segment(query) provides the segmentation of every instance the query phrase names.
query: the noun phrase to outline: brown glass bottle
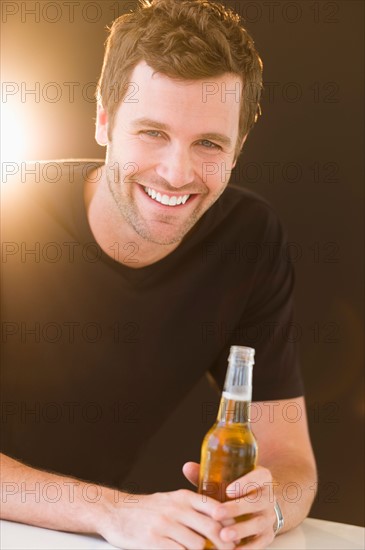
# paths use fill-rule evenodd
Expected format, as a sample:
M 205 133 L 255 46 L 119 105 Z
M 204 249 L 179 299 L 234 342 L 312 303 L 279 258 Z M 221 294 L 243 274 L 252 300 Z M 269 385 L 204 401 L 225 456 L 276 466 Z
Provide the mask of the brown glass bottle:
M 216 422 L 207 433 L 202 443 L 198 492 L 222 502 L 229 500 L 226 490 L 230 483 L 252 470 L 255 466 L 257 458 L 257 444 L 250 426 L 250 408 L 252 392 L 252 369 L 254 361 L 254 349 L 240 346 L 232 346 L 230 350 L 229 362 L 223 391 Z M 211 542 L 207 541 L 205 549 L 214 548 Z

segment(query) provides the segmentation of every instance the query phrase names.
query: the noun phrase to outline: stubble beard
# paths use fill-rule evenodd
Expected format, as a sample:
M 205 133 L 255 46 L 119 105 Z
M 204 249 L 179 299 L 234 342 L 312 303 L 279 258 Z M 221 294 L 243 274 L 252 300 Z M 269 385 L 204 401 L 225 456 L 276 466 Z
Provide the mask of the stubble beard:
M 189 217 L 177 226 L 173 226 L 173 221 L 176 221 L 176 217 L 161 213 L 159 216 L 159 222 L 170 226 L 173 229 L 174 235 L 156 235 L 157 231 L 152 231 L 140 213 L 132 195 L 130 193 L 131 186 L 140 184 L 129 180 L 125 182 L 121 180 L 118 164 L 113 158 L 112 153 L 106 165 L 106 177 L 109 190 L 122 217 L 135 232 L 144 240 L 150 243 L 167 246 L 180 243 L 184 238 L 193 228 L 208 208 L 202 212 L 199 206 L 193 210 Z M 219 197 L 223 191 L 223 188 L 220 192 L 215 194 L 210 201 L 209 208 Z M 114 169 L 117 165 L 117 170 Z

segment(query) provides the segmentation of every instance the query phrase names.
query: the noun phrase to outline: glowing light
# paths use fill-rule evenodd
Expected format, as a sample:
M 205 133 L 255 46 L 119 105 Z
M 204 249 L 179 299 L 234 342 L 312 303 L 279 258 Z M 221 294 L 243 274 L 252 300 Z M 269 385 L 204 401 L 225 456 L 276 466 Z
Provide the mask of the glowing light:
M 1 142 L 0 146 L 1 156 L 1 162 L 18 161 L 26 159 L 27 141 L 27 127 L 26 120 L 23 114 L 19 109 L 4 103 L 1 103 Z

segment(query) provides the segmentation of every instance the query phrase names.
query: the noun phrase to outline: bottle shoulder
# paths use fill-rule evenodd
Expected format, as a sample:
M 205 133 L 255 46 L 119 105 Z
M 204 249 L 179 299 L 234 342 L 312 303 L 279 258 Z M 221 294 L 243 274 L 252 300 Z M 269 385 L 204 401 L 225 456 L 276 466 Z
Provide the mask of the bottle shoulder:
M 237 446 L 251 444 L 251 445 L 256 444 L 256 440 L 249 423 L 235 423 L 233 424 L 216 422 L 207 433 L 205 437 L 206 441 L 213 445 L 219 446 L 226 445 L 232 445 Z

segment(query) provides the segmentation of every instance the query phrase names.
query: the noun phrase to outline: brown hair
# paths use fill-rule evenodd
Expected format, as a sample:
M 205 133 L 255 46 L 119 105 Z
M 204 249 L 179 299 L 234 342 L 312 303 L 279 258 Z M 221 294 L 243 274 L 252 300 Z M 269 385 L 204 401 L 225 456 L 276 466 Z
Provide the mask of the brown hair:
M 116 112 L 128 89 L 129 79 L 135 66 L 143 60 L 155 71 L 174 79 L 197 80 L 219 76 L 225 73 L 238 74 L 243 80 L 239 126 L 239 133 L 235 157 L 239 155 L 242 140 L 252 127 L 261 113 L 259 104 L 262 88 L 262 63 L 251 37 L 241 24 L 239 15 L 219 4 L 204 0 L 140 0 L 140 4 L 135 12 L 122 15 L 113 22 L 106 44 L 106 49 L 102 71 L 98 86 L 101 102 L 107 113 L 109 122 L 108 135 L 110 141 Z

